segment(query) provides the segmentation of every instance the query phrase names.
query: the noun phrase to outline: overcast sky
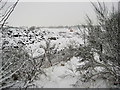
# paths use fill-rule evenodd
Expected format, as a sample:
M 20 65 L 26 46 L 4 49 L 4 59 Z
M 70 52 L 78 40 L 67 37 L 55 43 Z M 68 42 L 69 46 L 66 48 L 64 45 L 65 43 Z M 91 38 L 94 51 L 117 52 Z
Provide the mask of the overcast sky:
M 17 6 L 11 16 L 8 20 L 9 25 L 16 26 L 50 26 L 67 25 L 73 25 L 85 23 L 85 15 L 88 14 L 92 19 L 92 20 L 96 21 L 95 16 L 95 12 L 94 14 L 93 8 L 90 2 L 19 2 Z M 106 5 L 109 8 L 111 8 L 112 4 L 111 2 L 107 2 Z M 117 9 L 117 3 L 114 3 L 114 4 Z

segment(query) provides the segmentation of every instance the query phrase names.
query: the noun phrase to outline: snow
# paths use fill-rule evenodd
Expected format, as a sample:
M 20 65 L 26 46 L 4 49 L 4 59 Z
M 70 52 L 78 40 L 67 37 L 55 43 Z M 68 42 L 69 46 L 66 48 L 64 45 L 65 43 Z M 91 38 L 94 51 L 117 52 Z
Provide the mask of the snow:
M 38 88 L 108 88 L 107 82 L 104 80 L 100 79 L 96 79 L 96 81 L 85 82 L 85 83 L 80 81 L 79 78 L 80 80 L 80 73 L 78 72 L 76 72 L 76 67 L 77 69 L 79 59 L 77 57 L 73 57 L 73 58 L 70 59 L 72 60 L 65 62 L 61 62 L 58 64 L 54 66 L 47 68 L 44 69 L 44 71 L 46 74 L 47 75 L 41 74 L 43 75 L 39 75 L 39 80 L 35 80 L 34 83 Z M 61 66 L 61 64 L 64 64 L 64 66 Z
M 43 55 L 45 52 L 46 51 L 42 48 L 39 48 L 38 50 L 37 48 L 33 54 L 33 58 Z
M 43 46 L 46 47 L 46 42 L 44 41 L 47 40 L 49 38 L 54 36 L 55 37 L 59 39 L 55 40 L 51 40 L 50 42 L 52 47 L 55 43 L 55 49 L 56 47 L 57 51 L 61 51 L 59 50 L 66 48 L 64 47 L 68 47 L 68 45 L 72 44 L 76 44 L 74 45 L 79 46 L 81 44 L 83 44 L 83 42 L 82 38 L 79 38 L 79 36 L 75 35 L 75 33 L 72 33 L 68 30 L 70 29 L 64 28 L 41 28 L 41 29 L 37 31 L 38 30 L 34 31 L 37 33 L 35 34 L 40 34 L 42 32 L 42 35 L 44 31 L 44 33 L 48 33 L 49 34 L 45 34 L 44 37 L 45 40 L 40 40 L 38 40 L 42 38 L 40 37 L 41 35 L 36 36 L 36 40 L 33 36 L 32 39 L 28 40 L 28 44 L 29 43 L 33 41 L 35 41 L 35 43 L 26 45 L 26 50 L 30 50 L 29 51 L 30 54 L 32 50 L 35 58 L 36 57 L 38 56 L 36 55 L 42 55 L 44 51 L 42 50 L 36 50 L 42 47 L 39 46 Z M 26 43 L 25 41 L 29 38 L 27 37 L 22 37 L 24 38 L 16 39 L 17 40 L 23 39 L 21 40 L 24 41 Z M 62 34 L 65 34 L 65 37 L 61 36 L 60 33 L 61 32 L 65 32 Z M 28 35 L 28 36 L 30 35 L 34 36 L 34 35 L 31 31 Z M 74 29 L 76 31 L 74 32 L 78 31 Z M 71 38 L 68 38 L 69 37 Z
M 10 42 L 9 43 L 8 46 L 13 45 L 17 45 L 18 40 L 19 41 L 23 41 L 21 42 L 25 43 L 25 48 L 28 53 L 34 58 L 42 55 L 46 52 L 45 51 L 43 47 L 46 47 L 46 41 L 44 41 L 49 39 L 47 38 L 55 37 L 58 39 L 54 40 L 50 40 L 50 47 L 54 46 L 55 44 L 55 49 L 57 49 L 57 51 L 60 51 L 61 49 L 68 48 L 69 45 L 71 45 L 76 48 L 77 46 L 78 48 L 80 44 L 84 44 L 81 34 L 79 29 L 74 27 L 75 28 L 70 28 L 74 31 L 73 32 L 69 32 L 71 31 L 67 28 L 44 28 L 36 29 L 34 34 L 31 30 L 28 34 L 28 36 L 32 36 L 30 40 L 29 37 L 25 36 L 26 35 L 27 35 L 26 31 L 23 31 L 27 29 L 22 28 L 22 30 L 14 29 L 12 28 L 11 30 L 13 31 L 13 35 L 18 34 L 20 30 L 20 34 L 24 34 L 20 37 L 16 37 L 12 38 L 6 37 L 5 39 Z M 89 81 L 91 82 L 86 82 L 84 83 L 79 80 L 80 78 L 80 73 L 78 72 L 76 72 L 76 68 L 81 65 L 84 65 L 85 63 L 86 62 L 79 63 L 79 60 L 82 58 L 75 57 L 73 56 L 68 62 L 62 61 L 57 64 L 50 67 L 44 68 L 43 67 L 43 71 L 47 74 L 41 74 L 39 75 L 39 79 L 34 81 L 33 83 L 39 88 L 76 88 L 96 88 L 101 87 L 103 88 L 108 87 L 105 81 L 100 79 L 101 80 L 97 79 L 95 82 Z M 99 61 L 99 57 L 95 52 L 95 60 Z M 94 68 L 98 71 L 102 70 L 104 69 L 100 67 L 96 67 L 98 68 Z M 81 35 L 76 34 L 76 32 L 80 34 Z M 80 30 L 83 32 L 83 29 Z M 34 35 L 37 34 L 37 36 Z M 43 37 L 40 36 L 44 35 L 43 36 Z M 34 42 L 34 43 L 31 42 L 35 41 Z M 1 34 L 0 36 L 1 38 Z M 20 86 L 19 84 L 18 86 Z
M 83 82 L 79 81 L 76 83 L 76 87 L 79 88 L 109 88 L 109 87 L 106 81 L 101 79 L 96 79 L 95 81 Z
M 54 66 L 47 68 L 44 69 L 44 73 L 45 71 L 46 73 L 47 76 L 46 76 L 43 74 L 38 77 L 41 79 L 34 82 L 38 87 L 39 88 L 43 87 L 44 88 L 73 88 L 73 86 L 71 85 L 75 84 L 78 78 L 77 77 L 77 73 L 75 72 L 75 68 L 77 65 L 78 60 L 77 59 L 76 57 L 73 57 L 70 61 L 66 62 L 62 62 Z M 62 66 L 60 65 L 64 64 L 64 66 Z

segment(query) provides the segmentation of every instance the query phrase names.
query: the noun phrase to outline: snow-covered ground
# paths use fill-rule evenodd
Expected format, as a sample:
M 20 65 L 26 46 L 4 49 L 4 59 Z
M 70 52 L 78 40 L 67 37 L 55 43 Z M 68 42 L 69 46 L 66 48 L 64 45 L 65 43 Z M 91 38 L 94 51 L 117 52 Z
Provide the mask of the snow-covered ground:
M 34 58 L 44 54 L 45 52 L 44 48 L 40 47 L 42 46 L 46 47 L 46 40 L 50 39 L 50 47 L 51 47 L 55 45 L 55 50 L 56 48 L 58 52 L 59 51 L 67 47 L 72 44 L 72 45 L 76 47 L 80 45 L 80 44 L 84 44 L 82 33 L 79 29 L 74 27 L 75 28 L 71 28 L 71 30 L 68 28 L 44 28 L 36 29 L 33 31 L 26 31 L 26 28 L 21 28 L 23 29 L 17 28 L 13 28 L 9 30 L 11 32 L 12 30 L 12 33 L 5 34 L 5 37 L 3 37 L 3 40 L 8 41 L 10 42 L 8 44 L 6 41 L 5 46 L 11 46 L 9 45 L 15 46 L 19 44 L 24 44 L 25 48 L 27 51 L 27 52 L 31 54 L 32 51 L 33 57 Z M 106 82 L 103 80 L 99 80 L 99 79 L 94 82 L 89 82 L 85 83 L 80 81 L 80 73 L 75 71 L 78 66 L 78 64 L 79 58 L 78 58 L 74 56 L 68 61 L 62 61 L 57 64 L 50 67 L 44 68 L 43 67 L 43 72 L 44 70 L 45 74 L 40 74 L 38 80 L 35 80 L 33 83 L 39 88 L 104 88 L 108 87 Z M 16 35 L 20 35 L 21 36 L 16 36 Z M 16 37 L 11 37 L 14 36 Z
M 81 76 L 80 78 L 80 73 L 78 72 L 76 72 L 76 68 L 81 64 L 78 64 L 79 58 L 77 57 L 72 57 L 71 60 L 66 62 L 62 61 L 59 63 L 53 66 L 46 68 L 45 68 L 42 70 L 46 73 L 42 74 L 39 74 L 37 80 L 34 80 L 30 86 L 29 88 L 109 88 L 109 86 L 107 82 L 105 80 L 101 79 L 96 79 L 95 81 L 83 82 L 80 80 Z M 15 85 L 14 88 L 18 88 L 23 86 L 24 83 L 20 82 L 17 82 L 19 83 Z M 32 85 L 34 86 L 31 86 Z
M 47 68 L 44 69 L 44 73 L 45 71 L 46 75 L 43 74 L 39 76 L 39 79 L 41 79 L 34 82 L 39 88 L 43 87 L 44 88 L 72 88 L 73 86 L 76 82 L 78 78 L 77 75 L 78 73 L 75 72 L 75 68 L 77 65 L 77 60 L 75 57 L 70 60 L 72 61 L 65 62 L 61 62 L 58 64 L 54 66 Z
M 80 80 L 80 73 L 75 71 L 77 70 L 76 69 L 78 65 L 79 58 L 75 57 L 71 58 L 71 60 L 66 62 L 61 62 L 58 64 L 54 66 L 47 68 L 44 69 L 44 71 L 46 74 L 47 75 L 41 74 L 43 75 L 39 75 L 39 80 L 34 81 L 34 84 L 39 88 L 106 88 L 108 87 L 106 82 L 104 81 L 106 80 L 99 79 L 94 82 L 85 82 L 85 83 L 80 81 L 79 78 Z
M 31 30 L 32 31 L 26 30 L 29 28 L 25 28 L 26 27 L 22 28 L 8 28 L 5 33 L 3 39 L 3 41 L 8 41 L 6 42 L 5 42 L 4 46 L 17 46 L 24 45 L 26 49 L 29 52 L 27 53 L 31 53 L 31 50 L 34 57 L 36 57 L 36 56 L 44 53 L 44 49 L 43 51 L 40 46 L 43 45 L 41 46 L 46 46 L 46 41 L 44 41 L 50 39 L 50 43 L 52 47 L 54 44 L 56 49 L 57 47 L 58 51 L 66 47 L 71 44 L 75 44 L 77 45 L 82 44 L 84 43 L 82 37 L 81 31 L 77 28 L 70 28 L 72 29 L 66 28 L 44 28 L 34 29 L 33 31 Z M 72 32 L 70 31 L 71 29 L 72 31 Z

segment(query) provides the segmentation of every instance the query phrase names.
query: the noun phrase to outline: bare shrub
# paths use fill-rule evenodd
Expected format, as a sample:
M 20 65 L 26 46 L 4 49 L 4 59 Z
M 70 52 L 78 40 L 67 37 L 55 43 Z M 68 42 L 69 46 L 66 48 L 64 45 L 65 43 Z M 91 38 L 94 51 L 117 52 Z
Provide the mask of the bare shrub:
M 0 86 L 1 84 L 0 88 L 6 88 L 11 87 L 17 83 L 21 81 L 24 83 L 24 86 L 20 86 L 23 87 L 27 87 L 29 83 L 30 83 L 35 79 L 38 74 L 42 73 L 41 69 L 37 67 L 41 67 L 39 65 L 39 63 L 35 62 L 35 60 L 29 56 L 29 55 L 25 50 L 23 47 L 16 48 L 18 49 L 11 47 L 9 47 L 2 50 L 2 67 L 0 69 L 0 75 L 1 73 L 2 77 L 0 77 L 0 84 L 1 82 Z
M 115 84 L 120 85 L 120 69 L 119 54 L 120 54 L 119 50 L 120 43 L 119 45 L 120 40 L 119 30 L 119 22 L 118 18 L 119 14 L 117 10 L 116 12 L 114 7 L 113 5 L 113 10 L 112 12 L 108 11 L 105 5 L 105 3 L 101 4 L 102 3 L 98 2 L 98 6 L 92 3 L 93 6 L 97 17 L 98 23 L 98 25 L 93 25 L 92 20 L 87 15 L 87 21 L 88 25 L 87 30 L 88 28 L 88 46 L 84 47 L 83 46 L 82 52 L 83 50 L 82 55 L 79 56 L 83 58 L 82 59 L 80 62 L 85 62 L 83 66 L 82 64 L 78 69 L 79 72 L 80 70 L 83 76 L 85 82 L 86 81 L 87 81 L 100 77 L 105 79 L 112 83 L 112 85 Z M 95 59 L 95 52 L 99 58 L 100 59 Z

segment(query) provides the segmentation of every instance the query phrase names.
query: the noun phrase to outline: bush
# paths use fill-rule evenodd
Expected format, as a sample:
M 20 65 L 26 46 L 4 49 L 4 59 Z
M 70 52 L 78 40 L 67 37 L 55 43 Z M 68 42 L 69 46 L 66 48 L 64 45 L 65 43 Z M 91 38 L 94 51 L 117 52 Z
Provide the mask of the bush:
M 0 77 L 0 86 L 1 84 L 0 88 L 6 88 L 11 87 L 17 83 L 21 81 L 24 83 L 24 87 L 27 87 L 29 83 L 30 83 L 36 78 L 37 74 L 39 74 L 41 72 L 40 68 L 37 67 L 40 67 L 40 63 L 42 62 L 39 62 L 35 63 L 35 60 L 30 57 L 28 53 L 27 53 L 23 47 L 15 48 L 11 47 L 7 47 L 3 49 L 2 52 L 2 67 L 0 69 L 0 75 L 1 73 L 2 77 Z M 22 85 L 21 87 L 23 87 Z
M 100 22 L 96 26 L 92 24 L 92 21 L 87 15 L 88 21 L 87 20 L 88 26 L 87 28 L 88 32 L 88 46 L 84 47 L 83 52 L 84 53 L 80 56 L 84 59 L 81 60 L 81 62 L 86 62 L 86 63 L 78 68 L 79 71 L 84 71 L 83 76 L 85 80 L 83 81 L 88 81 L 94 79 L 98 77 L 101 77 L 107 80 L 113 84 L 115 84 L 120 85 L 120 64 L 119 60 L 120 50 L 120 46 L 119 41 L 120 43 L 119 23 L 118 25 L 119 21 L 118 18 L 119 14 L 117 10 L 116 12 L 113 6 L 113 11 L 110 13 L 106 8 L 105 3 L 102 4 L 98 2 L 98 6 L 92 3 L 92 4 L 94 7 L 97 18 L 97 20 Z M 100 59 L 95 59 L 96 53 L 99 58 Z M 98 69 L 97 69 L 95 68 L 101 68 L 100 72 Z

